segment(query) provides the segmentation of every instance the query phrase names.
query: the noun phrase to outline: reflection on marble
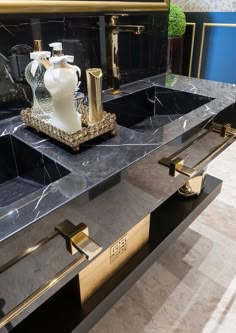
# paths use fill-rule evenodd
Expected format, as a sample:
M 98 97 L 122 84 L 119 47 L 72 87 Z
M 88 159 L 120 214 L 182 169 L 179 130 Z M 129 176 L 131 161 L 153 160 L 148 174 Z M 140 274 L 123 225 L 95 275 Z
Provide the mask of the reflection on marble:
M 119 133 L 116 137 L 103 140 L 96 140 L 81 147 L 81 151 L 76 154 L 67 150 L 60 144 L 56 144 L 45 137 L 25 128 L 21 121 L 15 119 L 0 125 L 0 137 L 9 134 L 21 140 L 34 148 L 39 152 L 50 158 L 70 171 L 68 175 L 24 198 L 20 208 L 12 206 L 7 215 L 5 211 L 0 210 L 0 240 L 3 240 L 49 213 L 101 183 L 128 167 L 135 162 L 145 157 L 152 152 L 177 138 L 184 137 L 191 130 L 202 127 L 224 109 L 234 104 L 236 97 L 236 86 L 232 85 L 172 75 L 161 75 L 122 86 L 123 95 L 128 96 L 136 91 L 155 86 L 159 86 L 168 88 L 180 91 L 203 95 L 215 99 L 176 119 L 171 119 L 172 121 L 165 125 L 144 133 L 140 133 L 124 127 L 120 126 Z M 113 101 L 119 97 L 104 94 L 104 100 Z M 159 205 L 163 201 L 160 197 Z
M 209 173 L 224 180 L 222 192 L 217 198 L 158 260 L 143 276 L 92 329 L 90 333 L 123 333 L 127 332 L 134 333 L 216 333 L 234 333 L 236 329 L 236 265 L 236 227 L 235 223 L 236 209 L 235 205 L 236 191 L 236 185 L 235 167 L 233 162 L 236 151 L 236 142 L 214 160 L 209 166 Z M 228 190 L 229 185 L 232 201 L 227 203 L 229 196 Z M 226 168 L 222 169 L 222 164 L 226 164 Z M 228 175 L 232 175 L 229 181 Z
M 46 188 L 52 183 L 69 174 L 69 171 L 42 154 L 33 149 L 21 141 L 10 135 L 5 135 L 0 137 L 0 189 L 1 193 L 0 202 L 0 206 L 1 214 L 8 214 L 11 208 L 16 209 L 21 205 L 21 200 L 23 197 L 25 202 L 27 196 L 41 188 Z
M 1 16 L 0 31 L 1 36 L 0 45 L 0 71 L 1 73 L 1 59 L 8 63 L 9 50 L 16 45 L 23 44 L 33 47 L 33 39 L 41 39 L 44 47 L 42 48 L 49 51 L 49 43 L 56 41 L 63 43 L 64 53 L 74 55 L 74 64 L 80 67 L 82 71 L 82 82 L 80 87 L 81 91 L 86 92 L 86 79 L 85 70 L 88 68 L 98 67 L 103 69 L 104 77 L 103 88 L 107 88 L 106 76 L 107 63 L 105 46 L 106 33 L 105 18 L 100 12 L 100 16 L 93 14 L 39 15 L 38 17 L 26 16 L 28 17 L 12 15 Z M 137 24 L 145 26 L 145 31 L 140 37 L 133 34 L 121 34 L 119 45 L 119 53 L 122 83 L 131 82 L 149 76 L 165 72 L 166 68 L 167 38 L 167 30 L 168 12 L 158 12 L 151 15 L 131 15 L 119 18 L 121 24 Z M 13 86 L 16 86 L 13 80 L 8 85 L 2 84 L 3 78 L 0 73 L 2 79 L 0 83 L 0 107 L 3 103 L 2 94 L 5 98 L 5 90 L 7 90 L 9 98 L 12 102 L 16 100 L 13 95 Z M 18 72 L 22 84 L 27 87 L 22 71 L 18 70 L 19 66 L 16 60 L 13 67 L 9 62 L 7 68 L 7 72 L 11 78 L 11 73 Z M 21 93 L 19 97 L 23 101 L 26 97 Z M 5 66 L 2 71 L 5 77 L 6 75 Z M 20 92 L 19 86 L 17 91 Z
M 104 103 L 104 108 L 109 112 L 116 114 L 118 124 L 141 133 L 152 132 L 165 125 L 173 121 L 210 102 L 212 98 L 191 93 L 155 86 L 153 87 L 135 92 L 128 95 L 121 95 L 121 98 L 112 99 L 111 101 Z

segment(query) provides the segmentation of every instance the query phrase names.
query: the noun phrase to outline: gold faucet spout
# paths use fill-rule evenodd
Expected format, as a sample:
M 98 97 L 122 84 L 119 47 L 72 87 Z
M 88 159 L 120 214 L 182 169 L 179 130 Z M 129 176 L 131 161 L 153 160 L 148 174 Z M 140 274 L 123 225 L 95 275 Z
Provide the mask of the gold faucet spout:
M 115 33 L 130 32 L 136 35 L 140 35 L 145 29 L 145 27 L 141 25 L 118 25 L 114 26 L 111 26 L 113 35 Z
M 108 80 L 109 88 L 112 88 L 111 93 L 114 94 L 121 94 L 120 86 L 120 82 L 121 76 L 120 77 L 119 56 L 119 33 L 128 32 L 132 33 L 135 35 L 140 35 L 146 28 L 142 25 L 122 25 L 118 23 L 119 16 L 114 15 L 110 17 L 110 20 L 107 26 L 107 58 Z

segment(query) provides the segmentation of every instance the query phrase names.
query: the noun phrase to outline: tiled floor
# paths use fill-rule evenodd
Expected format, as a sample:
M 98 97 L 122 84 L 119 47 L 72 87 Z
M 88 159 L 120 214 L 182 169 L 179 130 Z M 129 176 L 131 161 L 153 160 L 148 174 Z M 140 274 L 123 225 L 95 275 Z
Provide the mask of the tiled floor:
M 208 171 L 210 174 L 224 180 L 222 192 L 216 199 L 160 258 L 102 319 L 92 330 L 91 333 L 198 333 L 236 333 L 236 327 L 236 142 L 210 164 Z

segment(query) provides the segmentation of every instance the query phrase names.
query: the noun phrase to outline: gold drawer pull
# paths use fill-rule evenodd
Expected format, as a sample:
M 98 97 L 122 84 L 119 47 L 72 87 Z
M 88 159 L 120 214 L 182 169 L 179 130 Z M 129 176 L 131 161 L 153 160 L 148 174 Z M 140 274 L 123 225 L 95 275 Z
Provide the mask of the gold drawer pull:
M 56 233 L 52 233 L 53 237 L 58 233 L 62 235 L 66 240 L 66 244 L 67 248 L 71 254 L 74 254 L 78 252 L 82 254 L 54 276 L 54 277 L 44 284 L 18 305 L 9 312 L 2 318 L 0 320 L 0 329 L 2 328 L 19 315 L 42 296 L 53 287 L 56 285 L 68 275 L 75 269 L 84 261 L 93 259 L 96 255 L 102 251 L 102 247 L 101 247 L 96 243 L 88 237 L 88 227 L 82 223 L 76 226 L 67 220 L 56 227 Z M 37 243 L 41 244 L 42 242 Z
M 223 148 L 231 141 L 236 138 L 236 129 L 231 128 L 231 124 L 227 124 L 223 125 L 212 123 L 209 127 L 209 131 L 213 131 L 219 133 L 223 137 L 227 137 L 223 142 L 204 158 L 192 167 L 187 167 L 189 166 L 184 165 L 184 159 L 177 155 L 182 152 L 208 133 L 208 131 L 199 136 L 198 140 L 193 140 L 188 144 L 184 147 L 179 150 L 168 158 L 162 158 L 159 163 L 169 168 L 169 176 L 175 177 L 179 174 L 185 175 L 190 178 L 194 176 L 199 172 L 199 168 L 209 161 Z

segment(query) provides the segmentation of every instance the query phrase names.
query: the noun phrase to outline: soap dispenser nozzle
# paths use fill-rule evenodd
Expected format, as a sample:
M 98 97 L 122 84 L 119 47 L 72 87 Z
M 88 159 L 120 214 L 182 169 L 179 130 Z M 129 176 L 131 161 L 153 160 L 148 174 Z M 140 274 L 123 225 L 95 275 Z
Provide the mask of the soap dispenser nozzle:
M 102 96 L 102 76 L 103 78 L 102 70 L 99 68 L 92 68 L 86 70 L 87 84 L 88 91 L 89 109 L 89 123 L 93 124 L 97 122 L 102 120 L 104 115 L 103 111 Z
M 62 43 L 58 42 L 53 42 L 55 43 L 50 43 L 49 46 L 53 48 L 52 52 L 52 56 L 59 56 L 63 55 L 63 52 Z

